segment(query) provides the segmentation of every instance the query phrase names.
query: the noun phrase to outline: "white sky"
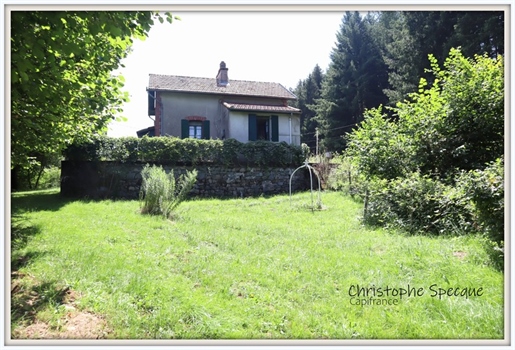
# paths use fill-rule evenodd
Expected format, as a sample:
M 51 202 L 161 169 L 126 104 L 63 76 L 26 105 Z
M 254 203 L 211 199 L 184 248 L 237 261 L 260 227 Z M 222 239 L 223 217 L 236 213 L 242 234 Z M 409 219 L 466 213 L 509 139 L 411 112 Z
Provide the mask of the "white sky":
M 123 62 L 126 67 L 120 70 L 125 79 L 125 90 L 129 92 L 130 102 L 125 104 L 123 116 L 129 119 L 125 122 L 112 122 L 109 126 L 108 135 L 117 137 L 122 136 L 136 136 L 136 131 L 153 125 L 153 121 L 147 115 L 147 92 L 149 74 L 165 74 L 215 78 L 220 62 L 225 61 L 228 69 L 229 79 L 274 82 L 280 83 L 287 88 L 294 88 L 300 79 L 305 79 L 317 64 L 325 71 L 330 61 L 330 53 L 335 44 L 336 36 L 344 12 L 181 12 L 173 12 L 182 20 L 161 24 L 157 21 L 150 31 L 149 36 L 145 41 L 136 40 L 133 46 L 133 51 Z

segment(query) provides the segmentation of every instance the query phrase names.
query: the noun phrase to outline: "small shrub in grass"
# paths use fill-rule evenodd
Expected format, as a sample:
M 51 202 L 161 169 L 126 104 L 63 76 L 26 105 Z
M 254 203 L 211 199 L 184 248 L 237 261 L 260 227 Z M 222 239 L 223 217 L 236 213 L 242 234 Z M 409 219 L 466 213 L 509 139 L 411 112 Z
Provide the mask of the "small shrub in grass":
M 161 166 L 154 165 L 150 166 L 147 164 L 143 169 L 141 173 L 142 177 L 142 184 L 140 192 L 141 211 L 143 214 L 162 215 L 169 219 L 177 206 L 184 200 L 195 184 L 197 175 L 196 170 L 186 172 L 186 174 L 180 176 L 177 182 L 176 181 L 173 170 L 167 174 Z

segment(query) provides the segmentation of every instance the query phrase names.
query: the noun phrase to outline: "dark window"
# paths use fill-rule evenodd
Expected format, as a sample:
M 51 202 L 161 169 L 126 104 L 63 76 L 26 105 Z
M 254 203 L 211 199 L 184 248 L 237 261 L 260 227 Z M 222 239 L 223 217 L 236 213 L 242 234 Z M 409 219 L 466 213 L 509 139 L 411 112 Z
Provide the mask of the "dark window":
M 249 116 L 249 124 L 248 128 L 249 132 L 249 141 L 263 140 L 270 141 L 278 142 L 279 137 L 278 126 L 278 116 L 274 115 L 270 116 L 259 116 L 251 114 Z
M 257 140 L 264 140 L 269 141 L 270 139 L 270 118 L 268 117 L 259 117 L 258 115 L 257 120 Z

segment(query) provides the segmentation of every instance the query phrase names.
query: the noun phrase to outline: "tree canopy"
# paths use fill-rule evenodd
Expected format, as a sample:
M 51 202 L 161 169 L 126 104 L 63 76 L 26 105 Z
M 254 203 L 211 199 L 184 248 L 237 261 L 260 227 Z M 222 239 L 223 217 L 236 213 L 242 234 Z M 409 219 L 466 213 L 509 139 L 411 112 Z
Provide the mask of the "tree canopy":
M 430 55 L 439 61 L 444 61 L 452 48 L 459 48 L 463 57 L 472 58 L 477 54 L 493 58 L 504 55 L 504 13 L 500 11 L 383 11 L 369 13 L 365 15 L 358 12 L 346 12 L 336 36 L 336 42 L 330 54 L 331 61 L 323 76 L 318 98 L 311 104 L 305 102 L 306 86 L 312 74 L 299 85 L 295 91 L 299 97 L 299 108 L 308 111 L 302 123 L 310 122 L 310 128 L 319 127 L 323 147 L 329 151 L 342 151 L 346 146 L 344 136 L 353 130 L 362 120 L 364 111 L 382 104 L 392 107 L 408 98 L 409 94 L 417 91 L 420 78 L 424 78 L 430 85 L 436 77 L 431 72 Z M 311 131 L 304 127 L 302 140 L 311 140 Z M 392 113 L 388 110 L 390 118 Z
M 150 12 L 74 11 L 55 12 L 51 11 L 12 11 L 11 19 L 11 167 L 28 168 L 32 161 L 40 162 L 49 155 L 57 153 L 73 141 L 81 138 L 86 139 L 96 134 L 104 132 L 108 122 L 117 117 L 123 103 L 128 97 L 122 90 L 124 77 L 112 75 L 129 52 L 133 39 L 145 39 L 155 20 L 172 22 L 174 18 L 170 13 L 162 14 Z

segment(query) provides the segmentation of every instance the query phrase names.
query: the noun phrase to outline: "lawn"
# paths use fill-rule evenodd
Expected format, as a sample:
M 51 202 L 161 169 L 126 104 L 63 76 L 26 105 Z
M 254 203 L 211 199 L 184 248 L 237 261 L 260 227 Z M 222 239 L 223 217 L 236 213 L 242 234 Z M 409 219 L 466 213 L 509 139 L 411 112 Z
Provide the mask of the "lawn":
M 288 195 L 261 198 L 192 200 L 181 204 L 174 221 L 140 214 L 138 201 L 83 201 L 62 199 L 56 190 L 16 193 L 12 195 L 11 304 L 11 338 L 54 337 L 82 337 L 128 339 L 474 339 L 504 339 L 504 274 L 493 267 L 480 237 L 449 236 L 443 237 L 410 236 L 399 232 L 362 226 L 360 219 L 363 205 L 337 192 L 322 193 L 323 210 L 311 211 L 309 193 L 294 194 L 291 205 Z M 84 333 L 79 336 L 69 331 L 81 322 Z

